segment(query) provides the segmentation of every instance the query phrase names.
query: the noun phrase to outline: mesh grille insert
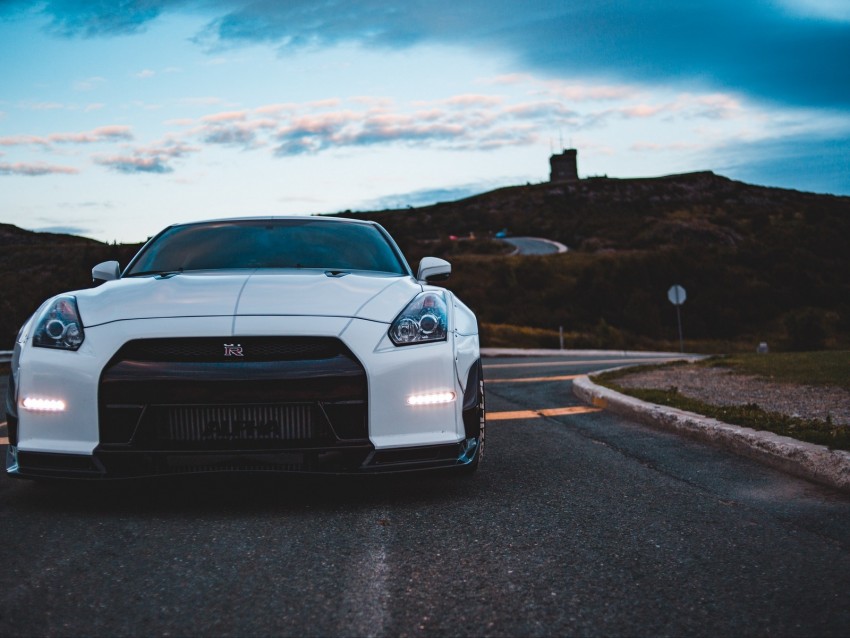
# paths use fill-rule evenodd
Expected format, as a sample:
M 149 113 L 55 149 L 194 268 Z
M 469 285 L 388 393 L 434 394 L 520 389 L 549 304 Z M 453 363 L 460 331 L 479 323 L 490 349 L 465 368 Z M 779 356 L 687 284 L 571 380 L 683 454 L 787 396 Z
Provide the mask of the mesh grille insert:
M 159 442 L 178 443 L 261 442 L 306 441 L 326 437 L 328 433 L 323 419 L 317 417 L 317 407 L 313 404 L 290 404 L 286 405 L 234 405 L 212 406 L 164 406 L 157 409 L 158 415 L 157 438 Z

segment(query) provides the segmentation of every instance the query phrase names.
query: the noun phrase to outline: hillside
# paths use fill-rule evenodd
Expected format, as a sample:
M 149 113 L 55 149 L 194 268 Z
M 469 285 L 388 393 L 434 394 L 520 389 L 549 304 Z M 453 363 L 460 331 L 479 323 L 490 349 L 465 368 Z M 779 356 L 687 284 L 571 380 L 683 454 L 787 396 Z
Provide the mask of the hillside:
M 8 224 L 0 224 L 0 331 L 0 349 L 10 349 L 19 328 L 30 314 L 48 297 L 64 291 L 92 286 L 91 268 L 102 261 L 116 259 L 125 265 L 140 245 L 110 245 L 86 238 L 69 235 L 27 231 Z
M 448 283 L 477 313 L 484 324 L 483 343 L 557 347 L 557 327 L 565 326 L 568 347 L 678 347 L 674 308 L 666 299 L 666 290 L 676 282 L 689 291 L 682 313 L 687 348 L 697 351 L 751 349 L 760 341 L 768 341 L 772 348 L 803 349 L 850 346 L 850 198 L 747 185 L 707 172 L 643 179 L 590 178 L 576 183 L 548 183 L 504 188 L 454 202 L 401 210 L 340 214 L 377 220 L 394 235 L 413 266 L 427 253 L 451 259 L 455 272 Z M 0 224 L 0 284 L 4 293 L 0 302 L 0 348 L 9 347 L 20 323 L 51 293 L 90 285 L 90 267 L 103 260 L 116 259 L 124 266 L 139 246 L 112 246 L 77 237 L 30 232 Z M 571 247 L 567 254 L 543 257 L 505 256 L 505 245 L 492 238 L 502 228 L 515 236 L 529 235 L 554 239 Z M 505 324 L 538 330 L 501 329 Z M 450 242 L 450 234 L 465 239 Z
M 501 189 L 458 201 L 402 211 L 343 214 L 379 220 L 398 240 L 411 262 L 430 252 L 453 260 L 455 273 L 449 284 L 476 310 L 484 323 L 529 326 L 554 330 L 563 325 L 572 335 L 574 345 L 676 347 L 675 309 L 666 299 L 666 290 L 676 282 L 688 290 L 688 299 L 682 310 L 685 335 L 697 349 L 751 349 L 761 340 L 783 348 L 817 348 L 849 343 L 850 322 L 850 198 L 747 185 L 707 172 L 654 178 L 632 179 L 593 178 L 570 184 L 545 183 Z M 492 233 L 505 227 L 511 234 L 547 237 L 570 246 L 569 254 L 549 257 L 493 257 Z M 476 241 L 446 242 L 448 234 L 463 236 L 473 232 Z

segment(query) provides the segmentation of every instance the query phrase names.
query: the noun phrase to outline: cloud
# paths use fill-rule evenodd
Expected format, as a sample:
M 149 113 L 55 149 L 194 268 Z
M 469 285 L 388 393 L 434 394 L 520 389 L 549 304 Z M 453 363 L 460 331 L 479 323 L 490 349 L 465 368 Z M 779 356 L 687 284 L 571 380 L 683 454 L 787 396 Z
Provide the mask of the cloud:
M 274 129 L 279 125 L 277 120 L 269 118 L 261 118 L 246 122 L 248 115 L 245 111 L 235 111 L 210 115 L 201 118 L 201 126 L 193 131 L 204 143 L 232 146 L 240 146 L 244 148 L 256 148 L 265 144 L 257 138 L 257 131 L 264 129 Z
M 48 147 L 54 144 L 88 144 L 130 140 L 134 137 L 131 132 L 131 127 L 120 125 L 106 125 L 86 132 L 68 133 L 55 133 L 44 136 L 22 135 L 7 136 L 0 138 L 0 146 L 34 145 Z
M 516 118 L 531 119 L 549 119 L 553 118 L 560 119 L 574 119 L 578 113 L 565 107 L 562 103 L 553 101 L 544 101 L 542 102 L 533 102 L 514 105 L 507 107 L 504 112 Z
M 121 173 L 129 174 L 140 173 L 149 173 L 160 174 L 173 172 L 174 169 L 166 163 L 166 159 L 162 157 L 146 157 L 135 155 L 115 155 L 95 157 L 95 162 Z
M 235 126 L 229 126 L 225 127 L 217 127 L 210 130 L 202 137 L 202 141 L 209 144 L 217 144 L 234 146 L 251 147 L 256 144 L 256 135 L 254 131 L 246 128 Z
M 703 149 L 704 145 L 680 142 L 663 144 L 664 143 L 646 142 L 636 142 L 629 147 L 629 150 L 638 153 L 655 153 L 689 151 L 694 151 Z
M 50 165 L 43 163 L 22 163 L 0 163 L 0 175 L 39 176 L 61 174 L 76 174 L 80 171 L 75 168 L 66 166 Z
M 565 126 L 577 130 L 603 126 L 608 119 L 669 120 L 710 120 L 746 117 L 749 113 L 735 96 L 720 93 L 700 94 L 686 93 L 663 100 L 638 101 L 613 108 L 574 110 L 552 96 L 550 81 L 536 82 L 524 78 L 530 87 L 525 94 L 542 98 L 513 102 L 504 97 L 481 94 L 461 94 L 433 100 L 401 103 L 385 98 L 358 97 L 299 103 L 278 103 L 237 110 L 211 113 L 194 120 L 186 118 L 169 122 L 186 130 L 179 135 L 207 144 L 237 147 L 247 150 L 270 146 L 278 157 L 318 154 L 333 149 L 387 145 L 426 146 L 447 150 L 488 151 L 506 147 L 536 144 L 548 134 Z M 336 105 L 349 107 L 328 110 Z M 615 95 L 613 90 L 603 95 Z
M 123 154 L 103 155 L 98 155 L 93 158 L 95 163 L 120 173 L 129 174 L 145 173 L 154 174 L 164 174 L 173 172 L 172 160 L 183 158 L 188 155 L 199 151 L 198 147 L 193 147 L 179 140 L 169 139 L 147 146 L 136 147 Z
M 850 22 L 775 10 L 773 3 L 756 0 L 701 0 L 686 3 L 674 0 L 612 3 L 608 0 L 554 3 L 549 0 L 526 0 L 519 11 L 514 3 L 467 0 L 461 12 L 454 1 L 436 0 L 427 3 L 375 1 L 317 3 L 312 0 L 290 0 L 284 3 L 221 1 L 226 12 L 212 19 L 204 36 L 218 44 L 271 43 L 285 50 L 307 46 L 323 46 L 354 42 L 376 47 L 405 48 L 414 44 L 435 42 L 500 50 L 513 56 L 525 69 L 552 74 L 596 79 L 606 77 L 630 83 L 677 83 L 684 87 L 699 86 L 753 95 L 767 100 L 806 106 L 850 106 L 850 66 L 839 61 L 850 59 Z
M 83 235 L 87 235 L 93 232 L 93 229 L 87 227 L 67 225 L 55 225 L 45 227 L 31 228 L 36 232 L 53 233 L 58 234 Z
M 212 106 L 220 104 L 224 102 L 222 98 L 215 96 L 200 96 L 198 97 L 188 97 L 182 98 L 177 102 L 181 105 L 186 106 Z
M 744 108 L 739 99 L 731 95 L 715 93 L 702 95 L 686 93 L 677 96 L 672 100 L 651 103 L 639 102 L 622 106 L 586 112 L 577 120 L 573 118 L 578 127 L 589 128 L 602 125 L 609 119 L 636 120 L 645 120 L 661 118 L 668 119 L 678 119 L 730 120 L 744 115 Z
M 48 30 L 58 35 L 69 37 L 79 36 L 87 38 L 133 34 L 141 31 L 164 10 L 186 4 L 169 0 L 102 0 L 98 1 L 82 0 L 48 0 L 38 5 L 40 9 L 49 19 Z M 28 10 L 32 4 L 23 0 L 7 0 L 7 7 L 19 7 Z
M 244 121 L 248 114 L 244 111 L 230 111 L 228 112 L 224 112 L 208 115 L 201 118 L 201 122 L 207 122 L 216 123 L 223 122 Z
M 445 188 L 423 189 L 406 193 L 389 195 L 365 202 L 361 208 L 368 210 L 401 209 L 411 207 L 427 206 L 441 202 L 454 201 L 482 193 L 497 187 L 506 185 L 505 183 L 483 182 L 482 183 L 468 184 Z
M 621 100 L 626 99 L 634 95 L 637 89 L 631 85 L 579 84 L 558 82 L 548 82 L 547 90 L 550 94 L 563 100 L 570 102 L 601 101 Z
M 141 79 L 147 79 L 155 76 L 156 72 L 147 68 L 135 73 L 135 77 Z
M 489 95 L 475 94 L 465 94 L 452 97 L 445 100 L 442 103 L 449 106 L 466 108 L 475 107 L 491 107 L 501 104 L 504 100 L 502 97 Z
M 81 80 L 75 81 L 72 86 L 73 89 L 80 92 L 93 90 L 98 86 L 106 82 L 105 78 L 97 76 L 91 77 Z
M 305 47 L 331 46 L 346 43 L 395 49 L 433 43 L 493 50 L 511 57 L 520 70 L 571 78 L 614 79 L 615 83 L 670 84 L 744 94 L 795 106 L 850 107 L 850 66 L 841 61 L 850 59 L 850 21 L 845 3 L 835 0 L 780 0 L 786 10 L 777 7 L 777 2 L 761 0 L 650 0 L 639 2 L 526 0 L 520 9 L 515 3 L 484 0 L 414 2 L 405 0 L 357 0 L 321 2 L 314 0 L 144 0 L 93 1 L 85 0 L 46 0 L 38 5 L 55 33 L 69 37 L 115 36 L 137 33 L 166 11 L 207 15 L 209 23 L 196 39 L 212 48 L 266 43 L 287 51 Z M 21 0 L 6 0 L 6 13 L 31 11 L 31 3 Z
M 394 144 L 415 146 L 427 143 L 434 147 L 450 150 L 490 150 L 501 147 L 534 143 L 536 139 L 525 123 L 510 123 L 513 119 L 552 114 L 548 107 L 537 113 L 512 112 L 508 109 L 444 111 L 439 109 L 419 110 L 409 113 L 397 107 L 362 111 L 348 110 L 284 118 L 274 135 L 275 155 L 290 156 L 318 153 L 332 148 L 359 147 Z M 502 101 L 475 99 L 474 104 L 496 105 Z M 453 103 L 450 98 L 439 103 Z M 455 103 L 468 102 L 465 98 Z
M 841 195 L 850 195 L 850 130 L 845 130 L 837 133 L 833 139 L 814 134 L 794 135 L 781 138 L 754 141 L 734 140 L 712 150 L 704 162 L 717 172 L 735 179 L 768 186 L 787 187 L 790 183 L 800 190 Z

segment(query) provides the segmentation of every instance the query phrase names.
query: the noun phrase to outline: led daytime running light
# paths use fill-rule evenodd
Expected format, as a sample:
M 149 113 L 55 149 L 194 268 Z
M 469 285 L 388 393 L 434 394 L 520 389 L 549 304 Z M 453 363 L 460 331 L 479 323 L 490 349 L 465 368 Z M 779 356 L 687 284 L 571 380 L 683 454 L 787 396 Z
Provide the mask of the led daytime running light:
M 411 406 L 415 406 L 434 405 L 450 403 L 454 401 L 456 397 L 455 393 L 451 391 L 447 391 L 445 392 L 439 392 L 411 395 L 407 398 L 407 404 Z
M 66 409 L 66 405 L 64 401 L 59 399 L 55 399 L 32 397 L 25 397 L 21 403 L 22 407 L 27 410 L 37 412 L 61 412 Z

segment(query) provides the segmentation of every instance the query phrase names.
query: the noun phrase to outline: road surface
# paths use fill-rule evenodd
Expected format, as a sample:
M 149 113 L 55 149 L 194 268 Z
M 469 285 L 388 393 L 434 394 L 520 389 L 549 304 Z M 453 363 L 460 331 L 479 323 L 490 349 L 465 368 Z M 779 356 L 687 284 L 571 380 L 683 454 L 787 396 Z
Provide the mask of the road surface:
M 515 246 L 516 250 L 514 254 L 531 255 L 543 255 L 567 252 L 567 247 L 555 241 L 545 239 L 529 237 L 512 237 L 500 240 Z
M 621 364 L 621 356 L 486 359 L 488 421 L 486 460 L 473 478 L 379 477 L 369 480 L 209 479 L 154 481 L 115 485 L 44 486 L 0 477 L 0 636 L 89 635 L 510 636 L 597 635 L 616 636 L 847 635 L 850 624 L 850 499 L 744 459 L 580 405 L 569 391 L 572 375 Z

